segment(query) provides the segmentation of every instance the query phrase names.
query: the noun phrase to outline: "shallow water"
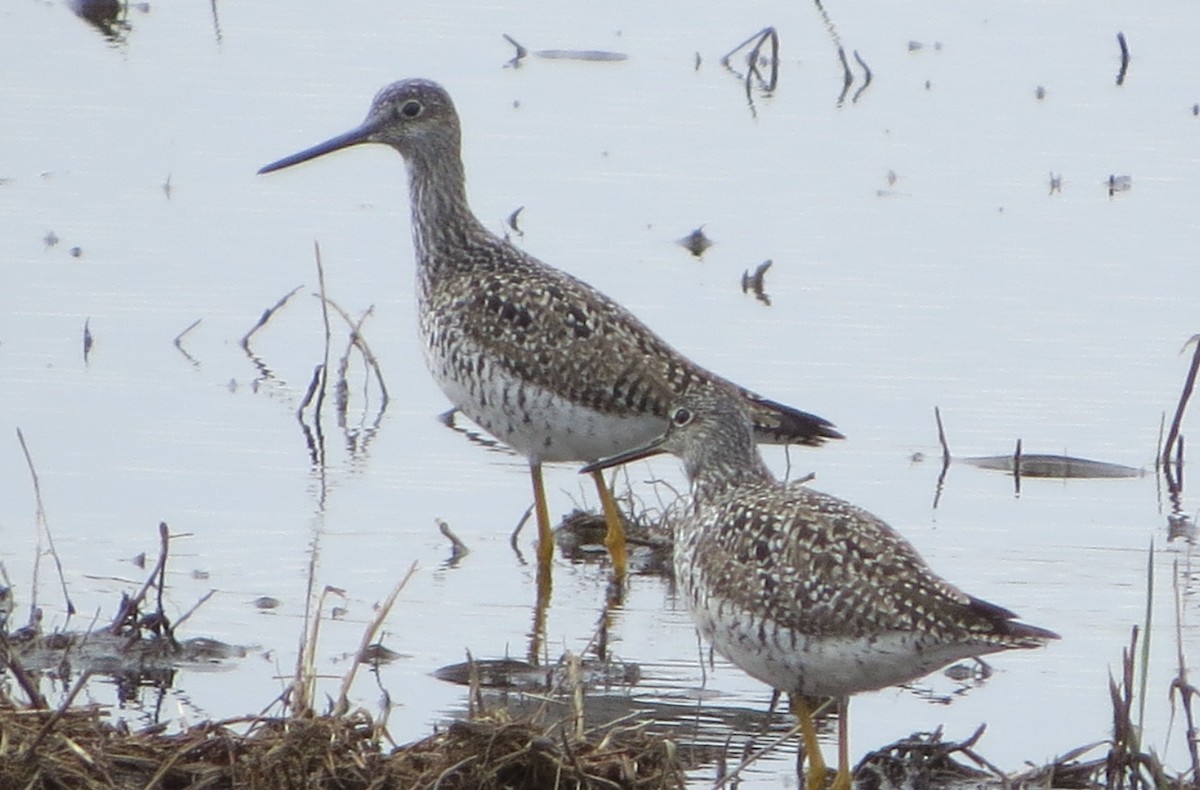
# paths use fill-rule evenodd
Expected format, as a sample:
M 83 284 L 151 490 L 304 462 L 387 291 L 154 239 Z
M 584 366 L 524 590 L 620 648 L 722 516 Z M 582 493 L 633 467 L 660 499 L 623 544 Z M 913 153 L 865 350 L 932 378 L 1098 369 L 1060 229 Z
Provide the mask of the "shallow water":
M 357 124 L 376 89 L 401 76 L 431 76 L 451 89 L 463 118 L 470 193 L 478 215 L 495 230 L 520 205 L 521 246 L 609 292 L 695 359 L 762 393 L 833 419 L 849 440 L 821 450 L 790 452 L 793 475 L 816 471 L 815 486 L 873 510 L 901 530 L 947 578 L 1064 636 L 1047 650 L 993 657 L 994 677 L 964 695 L 945 677 L 855 698 L 850 721 L 855 753 L 943 724 L 950 739 L 990 725 L 977 750 L 1005 769 L 1043 760 L 1108 733 L 1107 678 L 1145 609 L 1147 552 L 1153 544 L 1156 575 L 1146 742 L 1183 767 L 1182 728 L 1172 728 L 1167 688 L 1175 672 L 1174 579 L 1181 581 L 1183 651 L 1198 650 L 1190 545 L 1166 540 L 1166 505 L 1152 467 L 1161 416 L 1173 410 L 1189 358 L 1179 352 L 1196 327 L 1194 238 L 1200 200 L 1195 75 L 1200 64 L 1181 3 L 1132 14 L 1124 4 L 860 5 L 827 9 L 839 40 L 869 63 L 874 80 L 856 102 L 837 103 L 843 81 L 830 31 L 813 5 L 742 4 L 698 12 L 683 4 L 402 5 L 370 1 L 339 9 L 310 3 L 154 4 L 129 10 L 113 41 L 60 4 L 18 0 L 1 12 L 0 128 L 0 396 L 8 438 L 0 452 L 0 555 L 26 617 L 38 541 L 32 483 L 14 429 L 26 436 L 80 628 L 144 578 L 130 558 L 156 551 L 159 520 L 177 535 L 169 568 L 169 606 L 182 613 L 212 587 L 219 592 L 187 622 L 189 632 L 257 648 L 231 672 L 181 672 L 161 717 L 187 721 L 255 712 L 270 702 L 294 663 L 314 545 L 317 585 L 344 588 L 346 616 L 323 626 L 319 669 L 340 676 L 373 609 L 415 560 L 420 566 L 387 622 L 384 643 L 405 657 L 357 683 L 355 702 L 372 708 L 389 692 L 393 738 L 413 740 L 465 705 L 464 691 L 429 674 L 464 657 L 524 656 L 533 614 L 532 529 L 513 554 L 507 536 L 529 504 L 527 472 L 520 458 L 483 450 L 432 419 L 448 406 L 423 369 L 415 331 L 406 190 L 400 158 L 383 149 L 358 149 L 263 178 L 257 167 Z M 703 675 L 691 625 L 660 576 L 636 576 L 609 629 L 610 649 L 643 668 L 633 701 L 764 710 L 770 692 L 724 663 Z M 340 432 L 327 414 L 328 458 L 314 466 L 296 412 L 324 350 L 313 243 L 319 241 L 328 294 L 354 316 L 375 308 L 364 328 L 393 398 L 374 431 L 379 398 L 357 393 L 355 431 Z M 1004 474 L 953 465 L 936 508 L 936 459 L 935 404 L 956 455 L 1057 452 L 1148 469 L 1130 480 L 1024 480 L 1019 498 Z M 557 559 L 545 652 L 583 651 L 603 610 L 606 570 Z M 774 96 L 747 95 L 718 58 L 766 23 L 779 29 L 782 63 Z M 514 70 L 506 32 L 529 48 L 625 52 L 624 62 L 530 59 Z M 594 501 L 586 481 L 564 466 L 547 475 L 555 512 Z M 636 497 L 656 506 L 651 476 L 681 482 L 676 465 L 664 458 L 628 469 Z M 298 284 L 304 289 L 253 338 L 264 374 L 238 344 L 263 311 Z M 49 626 L 64 624 L 63 597 L 45 560 L 36 587 Z M 740 290 L 741 274 L 768 258 L 769 307 Z M 788 753 L 756 765 L 749 785 L 773 786 L 793 768 Z M 698 261 L 674 242 L 700 224 L 716 244 Z M 452 569 L 437 518 L 448 522 L 472 551 Z M 1125 85 L 1116 87 L 1121 30 L 1134 55 Z M 1132 175 L 1132 189 L 1109 196 L 1108 176 Z M 767 458 L 782 475 L 788 459 L 774 447 Z M 253 607 L 264 594 L 282 601 L 273 611 Z M 84 361 L 85 322 L 95 343 Z

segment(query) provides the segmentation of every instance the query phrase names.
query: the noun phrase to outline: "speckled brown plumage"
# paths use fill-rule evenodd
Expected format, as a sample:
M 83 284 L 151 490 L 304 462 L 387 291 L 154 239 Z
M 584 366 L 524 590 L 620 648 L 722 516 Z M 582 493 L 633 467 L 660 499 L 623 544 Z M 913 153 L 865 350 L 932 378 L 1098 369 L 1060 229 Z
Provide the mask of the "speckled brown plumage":
M 411 79 L 392 84 L 377 95 L 366 120 L 358 129 L 262 169 L 276 170 L 355 143 L 375 142 L 389 145 L 401 153 L 408 164 L 422 334 L 432 372 L 439 383 L 453 381 L 471 397 L 454 401 L 463 411 L 526 454 L 545 454 L 544 460 L 595 460 L 600 454 L 560 459 L 540 442 L 522 442 L 520 427 L 505 425 L 493 402 L 506 399 L 500 379 L 519 389 L 528 385 L 605 414 L 648 419 L 647 439 L 665 428 L 669 405 L 678 394 L 722 380 L 681 355 L 623 307 L 585 283 L 534 258 L 486 229 L 475 217 L 466 199 L 458 117 L 447 91 L 429 80 Z M 762 441 L 813 444 L 840 436 L 827 421 L 742 390 Z M 520 398 L 515 388 L 507 398 Z
M 749 423 L 735 400 L 706 393 L 683 398 L 662 447 L 682 457 L 691 482 L 691 512 L 677 527 L 675 565 L 680 588 L 701 623 L 701 629 L 737 664 L 739 651 L 756 647 L 721 644 L 721 631 L 757 634 L 781 671 L 766 681 L 783 690 L 821 696 L 836 696 L 907 681 L 959 658 L 1008 649 L 1038 647 L 1056 635 L 1043 629 L 1017 622 L 1014 613 L 966 594 L 937 575 L 902 536 L 879 518 L 845 501 L 802 485 L 779 483 L 764 464 L 752 440 Z M 804 649 L 815 650 L 823 643 L 832 648 L 831 661 L 846 660 L 856 667 L 814 671 L 806 665 Z M 890 652 L 874 655 L 874 647 L 886 643 Z
M 811 696 L 845 698 L 854 693 L 907 682 L 958 659 L 1016 648 L 1035 648 L 1058 636 L 1052 632 L 1016 621 L 1014 613 L 966 594 L 938 576 L 899 533 L 865 510 L 802 485 L 779 483 L 766 467 L 753 440 L 752 427 L 735 393 L 717 387 L 678 399 L 667 434 L 650 444 L 587 467 L 601 468 L 666 450 L 682 458 L 692 487 L 688 512 L 675 525 L 674 569 L 680 596 L 686 601 L 699 631 L 718 651 L 754 677 L 797 698 Z M 816 739 L 809 719 L 806 733 L 811 751 Z M 839 787 L 848 787 L 848 775 L 839 777 Z M 802 725 L 808 713 L 798 702 Z
M 396 149 L 407 161 L 412 205 L 412 232 L 416 251 L 420 326 L 429 370 L 452 402 L 471 419 L 530 459 L 538 489 L 543 461 L 591 461 L 645 442 L 665 429 L 670 405 L 680 394 L 730 384 L 682 356 L 620 305 L 581 281 L 538 260 L 487 230 L 472 213 L 466 198 L 458 116 L 447 92 L 429 80 L 411 79 L 390 85 L 377 95 L 365 121 L 354 130 L 261 169 L 260 173 L 279 169 L 358 143 L 382 143 Z M 815 445 L 840 435 L 826 420 L 737 389 L 752 417 L 760 441 Z M 550 534 L 539 507 L 543 536 Z

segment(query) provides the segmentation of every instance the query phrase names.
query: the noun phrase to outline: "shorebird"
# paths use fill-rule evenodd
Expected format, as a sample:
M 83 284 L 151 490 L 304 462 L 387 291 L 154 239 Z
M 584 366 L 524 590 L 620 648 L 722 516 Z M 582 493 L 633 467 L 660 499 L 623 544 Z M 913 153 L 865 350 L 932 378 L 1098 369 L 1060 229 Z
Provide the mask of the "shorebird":
M 397 150 L 408 166 L 419 317 L 427 367 L 449 400 L 470 419 L 529 460 L 539 535 L 539 569 L 548 574 L 553 547 L 541 469 L 544 462 L 589 462 L 639 445 L 666 429 L 669 405 L 683 392 L 733 386 L 680 354 L 618 303 L 576 278 L 542 262 L 489 231 L 471 211 L 466 195 L 459 117 L 446 90 L 426 79 L 406 79 L 386 87 L 376 95 L 364 122 L 352 130 L 260 169 L 265 174 L 358 144 L 379 143 Z M 813 445 L 841 436 L 826 419 L 779 404 L 739 388 L 739 396 L 751 415 L 759 441 Z M 606 540 L 618 578 L 624 578 L 626 566 L 624 538 L 616 505 L 600 471 L 593 475 L 607 522 Z
M 851 694 L 908 682 L 959 659 L 1015 648 L 1035 648 L 1059 637 L 1053 632 L 1016 621 L 1014 612 L 965 594 L 938 576 L 900 534 L 876 516 L 845 501 L 798 484 L 778 482 L 763 461 L 753 439 L 753 429 L 736 393 L 728 388 L 714 387 L 678 398 L 666 433 L 644 446 L 583 467 L 588 473 L 666 451 L 681 457 L 690 482 L 690 501 L 685 515 L 674 526 L 674 571 L 680 596 L 686 601 L 698 631 L 724 656 L 756 679 L 790 695 L 809 761 L 808 790 L 819 790 L 826 774 L 807 697 L 834 698 L 839 710 L 837 790 L 850 790 L 847 708 Z

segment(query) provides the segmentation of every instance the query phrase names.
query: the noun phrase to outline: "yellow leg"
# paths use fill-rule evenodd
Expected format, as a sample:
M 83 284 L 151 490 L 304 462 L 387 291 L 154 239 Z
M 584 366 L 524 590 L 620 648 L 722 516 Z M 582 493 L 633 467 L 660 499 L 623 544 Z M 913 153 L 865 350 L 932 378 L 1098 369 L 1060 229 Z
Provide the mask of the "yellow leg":
M 535 513 L 538 532 L 537 552 L 540 565 L 550 566 L 553 555 L 553 538 L 543 480 L 541 463 L 530 461 L 530 470 L 534 495 Z
M 530 461 L 530 468 L 535 504 L 535 510 L 538 532 L 537 554 L 538 558 L 538 596 L 539 608 L 543 608 L 549 601 L 551 589 L 551 568 L 554 545 L 540 462 Z
M 816 727 L 807 705 L 802 697 L 797 694 L 792 694 L 790 698 L 791 709 L 799 723 L 804 741 L 804 746 L 809 766 L 809 770 L 806 782 L 806 790 L 819 790 L 823 786 L 827 771 L 826 765 L 823 759 L 817 736 Z
M 620 514 L 611 492 L 604 479 L 602 471 L 597 470 L 592 473 L 601 502 L 607 528 L 605 542 L 613 562 L 614 575 L 619 582 L 623 582 L 627 572 L 627 554 L 625 537 Z
M 851 790 L 853 782 L 849 764 L 848 723 L 848 697 L 842 697 L 837 700 L 838 728 L 838 771 L 833 784 L 831 790 Z

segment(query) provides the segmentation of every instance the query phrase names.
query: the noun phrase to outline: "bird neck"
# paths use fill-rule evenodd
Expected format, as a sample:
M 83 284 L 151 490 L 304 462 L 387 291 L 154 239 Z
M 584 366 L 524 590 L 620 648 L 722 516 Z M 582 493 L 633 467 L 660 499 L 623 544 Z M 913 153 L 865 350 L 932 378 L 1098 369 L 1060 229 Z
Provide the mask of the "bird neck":
M 464 168 L 457 149 L 449 151 L 437 151 L 430 155 L 414 154 L 408 159 L 412 210 L 412 231 L 419 265 L 432 271 L 448 265 L 460 265 L 471 258 L 461 254 L 461 250 L 469 245 L 472 237 L 487 233 L 471 210 L 466 197 Z
M 751 485 L 776 484 L 775 479 L 752 440 L 747 437 L 745 443 L 739 442 L 735 445 L 726 444 L 719 446 L 715 443 L 707 446 L 699 453 L 687 459 L 685 464 L 691 484 L 691 493 L 698 506 L 726 495 L 733 489 Z

